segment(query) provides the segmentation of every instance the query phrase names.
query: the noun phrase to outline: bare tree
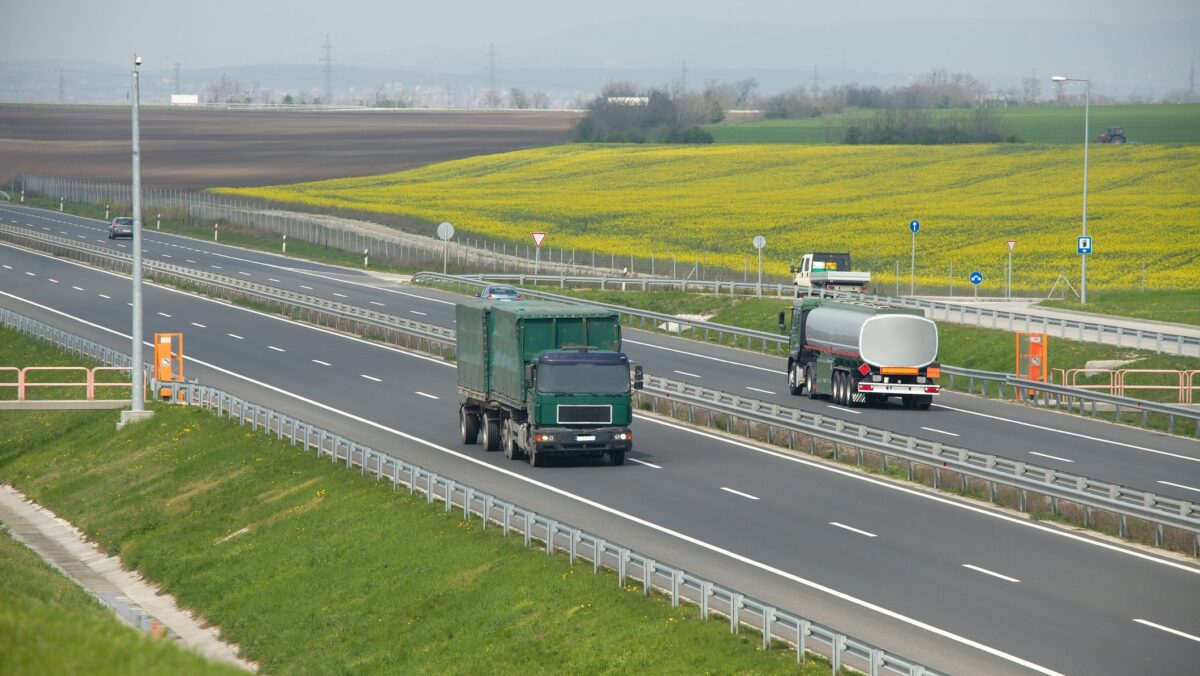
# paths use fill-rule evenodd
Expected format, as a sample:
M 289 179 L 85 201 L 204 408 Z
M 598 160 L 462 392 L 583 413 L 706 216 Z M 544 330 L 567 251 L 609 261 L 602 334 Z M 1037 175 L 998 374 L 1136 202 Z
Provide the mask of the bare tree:
M 518 109 L 527 109 L 531 107 L 533 103 L 531 93 L 524 89 L 514 87 L 509 90 L 509 100 L 512 107 Z
M 600 96 L 604 98 L 615 97 L 633 97 L 638 95 L 638 86 L 633 81 L 610 81 L 603 86 L 601 90 Z
M 502 103 L 502 99 L 498 93 L 491 89 L 485 91 L 482 99 L 482 103 L 484 107 L 495 109 L 500 107 Z
M 535 91 L 532 93 L 533 103 L 533 107 L 539 109 L 548 109 L 550 105 L 549 95 L 541 91 Z

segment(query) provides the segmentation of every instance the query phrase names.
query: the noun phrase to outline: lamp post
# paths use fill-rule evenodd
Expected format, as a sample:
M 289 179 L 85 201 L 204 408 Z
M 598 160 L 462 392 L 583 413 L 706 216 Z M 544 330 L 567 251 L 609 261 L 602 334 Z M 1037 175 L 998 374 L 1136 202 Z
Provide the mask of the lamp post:
M 143 335 L 142 262 L 142 231 L 140 157 L 139 106 L 140 91 L 139 86 L 139 67 L 142 62 L 141 57 L 135 54 L 131 86 L 132 116 L 132 170 L 131 203 L 133 223 L 132 296 L 132 347 L 131 379 L 132 393 L 131 418 L 135 420 L 143 415 L 145 395 L 144 388 Z
M 1055 82 L 1082 82 L 1086 83 L 1085 96 L 1085 114 L 1084 157 L 1082 214 L 1082 236 L 1086 237 L 1088 233 L 1087 228 L 1087 199 L 1088 177 L 1088 151 L 1090 139 L 1089 121 L 1090 115 L 1090 79 L 1079 79 L 1056 75 L 1050 78 Z M 1081 253 L 1081 282 L 1080 295 L 1081 305 L 1086 305 L 1086 268 L 1087 254 Z

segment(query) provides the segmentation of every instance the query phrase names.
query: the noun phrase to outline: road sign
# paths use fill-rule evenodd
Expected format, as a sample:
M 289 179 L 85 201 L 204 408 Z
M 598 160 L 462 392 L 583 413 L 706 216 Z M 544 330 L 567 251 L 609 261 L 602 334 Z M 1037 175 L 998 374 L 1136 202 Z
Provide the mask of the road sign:
M 983 279 L 982 273 L 978 271 L 974 271 L 969 275 L 969 279 L 970 283 L 977 286 L 982 283 Z
M 762 235 L 754 237 L 753 241 L 753 245 L 755 248 L 760 250 L 764 248 L 766 244 L 766 240 Z
M 531 234 L 536 247 L 540 249 L 541 246 L 547 234 L 548 233 L 542 232 L 533 232 Z
M 1010 253 L 1013 252 L 1016 242 L 1015 240 L 1008 240 L 1007 243 L 1008 249 Z
M 909 227 L 911 232 L 916 234 L 919 230 L 920 225 L 918 220 L 915 219 L 910 222 Z
M 1079 236 L 1077 242 L 1077 252 L 1082 255 L 1092 254 L 1093 240 L 1091 236 Z
M 454 228 L 450 222 L 443 222 L 438 226 L 437 231 L 438 237 L 445 241 L 450 240 L 453 236 L 454 232 Z

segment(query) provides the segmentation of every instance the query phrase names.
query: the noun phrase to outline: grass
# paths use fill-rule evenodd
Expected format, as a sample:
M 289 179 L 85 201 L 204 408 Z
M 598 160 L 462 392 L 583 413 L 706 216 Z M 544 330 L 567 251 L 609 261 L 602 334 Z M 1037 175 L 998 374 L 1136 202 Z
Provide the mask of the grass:
M 635 583 L 618 590 L 614 574 L 592 575 L 590 564 L 570 566 L 566 558 L 523 549 L 520 538 L 507 538 L 411 495 L 303 453 L 287 444 L 224 422 L 201 410 L 158 405 L 153 419 L 114 434 L 115 411 L 0 412 L 0 477 L 78 526 L 102 546 L 221 628 L 223 636 L 268 672 L 542 672 L 683 672 L 827 673 L 829 666 L 812 661 L 798 668 L 792 651 L 773 650 L 764 654 L 751 631 L 732 637 L 724 620 L 700 621 L 695 607 L 672 608 L 662 596 L 644 597 Z M 19 339 L 0 341 L 0 361 Z
M 1041 306 L 1156 321 L 1179 323 L 1200 326 L 1200 292 L 1192 291 L 1163 291 L 1150 292 L 1130 291 L 1105 291 L 1089 294 L 1088 305 L 1080 305 L 1077 299 L 1047 300 L 1040 302 Z
M 25 339 L 24 334 L 0 326 L 0 367 L 65 366 L 80 366 L 85 363 L 47 343 Z M 86 399 L 86 391 L 83 386 L 71 387 L 53 387 L 35 386 L 26 388 L 26 400 Z M 86 382 L 86 375 L 81 371 L 28 372 L 27 379 L 30 383 Z M 0 401 L 17 399 L 16 381 L 17 373 L 0 368 Z M 131 395 L 130 387 L 97 387 L 96 399 L 128 399 Z M 101 371 L 96 373 L 96 382 L 128 382 L 128 373 L 123 371 Z
M 167 641 L 157 641 L 119 621 L 108 608 L 44 562 L 37 555 L 0 528 L 0 635 L 0 674 L 123 674 L 146 673 L 177 674 L 222 674 L 243 673 L 236 669 L 208 661 Z
M 1200 104 L 1132 104 L 1128 105 L 1098 105 L 1091 108 L 1090 128 L 1093 139 L 1110 126 L 1123 126 L 1131 142 L 1158 144 L 1200 144 Z M 846 125 L 852 119 L 872 120 L 873 111 L 865 110 L 821 118 L 760 120 L 706 126 L 717 143 L 746 144 L 773 143 L 841 143 Z M 1083 112 L 1080 106 L 1042 106 L 1038 107 L 1016 107 L 996 110 L 1010 132 L 1028 143 L 1079 144 L 1083 141 Z

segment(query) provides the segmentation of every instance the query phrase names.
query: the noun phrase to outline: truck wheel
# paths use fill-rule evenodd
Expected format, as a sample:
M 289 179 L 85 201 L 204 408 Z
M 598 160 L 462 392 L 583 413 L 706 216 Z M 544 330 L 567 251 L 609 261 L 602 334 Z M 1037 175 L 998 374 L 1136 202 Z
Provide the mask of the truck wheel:
M 845 387 L 844 374 L 840 371 L 834 370 L 832 378 L 833 402 L 838 405 L 845 405 Z
M 903 407 L 906 409 L 914 409 L 916 404 L 916 395 L 902 395 L 901 398 Z
M 807 366 L 805 369 L 805 388 L 807 391 L 810 399 L 817 399 L 818 397 L 815 387 L 815 375 L 811 366 Z
M 856 390 L 855 381 L 851 373 L 844 373 L 844 382 L 846 401 L 846 406 L 853 408 L 857 406 L 863 401 L 864 395 L 860 395 Z
M 528 454 L 528 458 L 531 465 L 535 467 L 543 467 L 545 463 L 544 454 L 539 452 L 535 449 L 531 449 Z
M 483 423 L 482 427 L 483 437 L 482 441 L 485 452 L 495 452 L 500 450 L 500 423 L 499 416 L 492 414 L 485 414 L 483 417 Z
M 788 382 L 790 394 L 795 395 L 802 395 L 805 387 L 805 377 L 801 370 L 799 363 L 794 363 L 789 372 Z
M 929 410 L 931 406 L 933 397 L 930 395 L 922 395 L 917 398 L 916 404 L 916 408 L 923 410 Z
M 464 406 L 460 406 L 460 431 L 463 444 L 471 445 L 476 443 L 479 430 L 479 418 L 478 414 L 472 413 Z
M 625 450 L 618 450 L 610 452 L 610 457 L 612 465 L 616 466 L 620 466 L 624 464 L 625 460 Z

